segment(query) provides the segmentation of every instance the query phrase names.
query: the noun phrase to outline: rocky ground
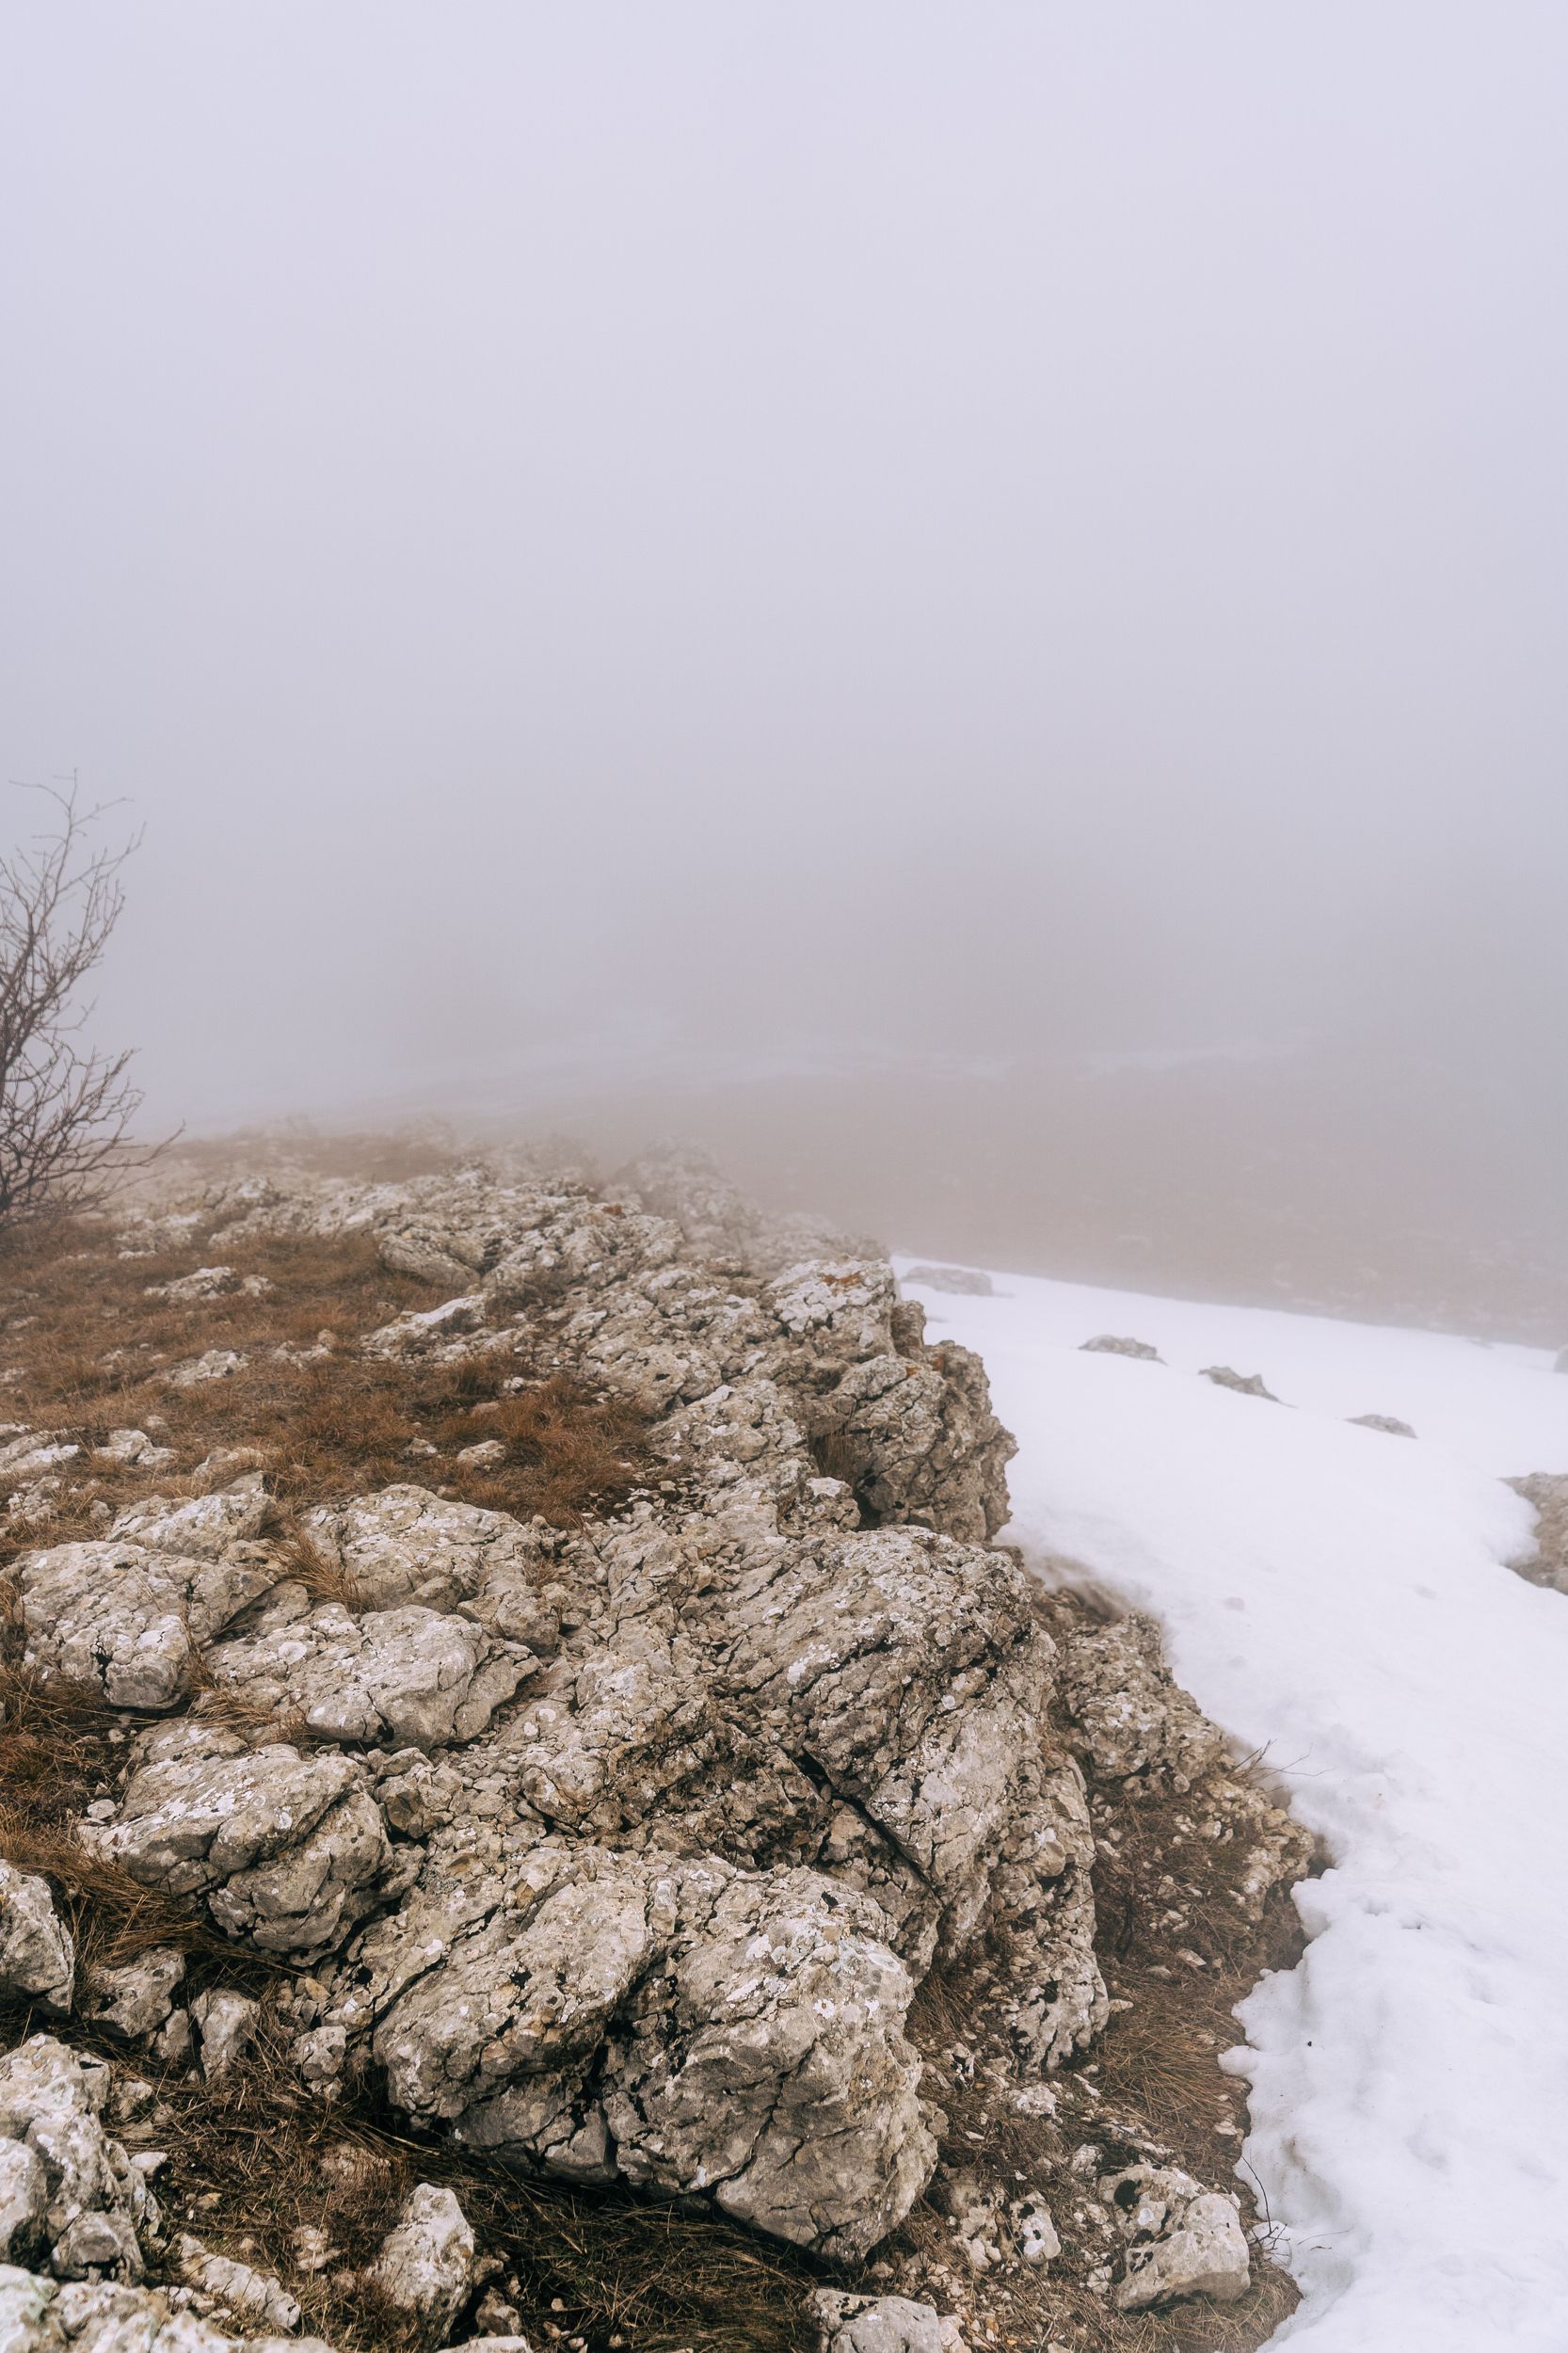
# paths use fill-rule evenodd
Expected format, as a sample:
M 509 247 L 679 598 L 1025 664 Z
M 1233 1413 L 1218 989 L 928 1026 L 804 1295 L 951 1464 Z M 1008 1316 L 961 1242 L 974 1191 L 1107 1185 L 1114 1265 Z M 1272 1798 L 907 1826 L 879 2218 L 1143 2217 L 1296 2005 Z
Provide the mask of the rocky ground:
M 37 1237 L 9 1257 L 0 1360 L 7 1545 L 0 1868 L 0 2345 L 179 2351 L 329 2341 L 336 2346 L 830 2347 L 831 2353 L 1261 2345 L 1293 2300 L 1235 2169 L 1240 2089 L 1219 2066 L 1239 1993 L 1292 1950 L 1288 1887 L 1311 1865 L 1307 1845 L 1168 1678 L 1154 1627 L 1047 1591 L 999 1545 L 1011 1449 L 972 1354 L 934 1346 L 873 1246 L 755 1213 L 702 1163 L 664 1152 L 599 1186 L 556 1157 L 351 1173 L 278 1160 L 263 1174 L 177 1178 L 113 1220 Z

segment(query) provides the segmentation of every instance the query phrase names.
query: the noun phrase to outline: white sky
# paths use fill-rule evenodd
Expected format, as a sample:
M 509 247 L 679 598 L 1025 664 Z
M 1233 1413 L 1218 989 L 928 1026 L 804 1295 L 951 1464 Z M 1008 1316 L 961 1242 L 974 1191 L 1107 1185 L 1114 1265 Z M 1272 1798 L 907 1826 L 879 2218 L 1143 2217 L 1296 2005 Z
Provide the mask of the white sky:
M 612 1033 L 766 1052 L 793 1040 L 1085 1050 L 1344 1029 L 1452 1058 L 1560 1064 L 1568 853 L 1565 473 L 1568 12 L 1417 0 L 781 4 L 353 0 L 13 0 L 1 10 L 0 742 L 12 777 L 78 769 L 92 792 L 126 795 L 149 831 L 102 1007 L 106 1029 L 138 1042 L 156 1107 L 200 1119 L 408 1087 L 455 1061 L 504 1067 Z

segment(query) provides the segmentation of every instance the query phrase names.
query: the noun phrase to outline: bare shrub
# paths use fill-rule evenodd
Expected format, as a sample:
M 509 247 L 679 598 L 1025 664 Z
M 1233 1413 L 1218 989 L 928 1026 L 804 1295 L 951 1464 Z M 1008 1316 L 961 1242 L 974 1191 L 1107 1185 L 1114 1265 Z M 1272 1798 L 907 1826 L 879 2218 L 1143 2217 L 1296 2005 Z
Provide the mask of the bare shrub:
M 34 787 L 52 807 L 52 825 L 0 862 L 0 1230 L 47 1210 L 81 1209 L 99 1201 L 115 1173 L 146 1163 L 162 1146 L 136 1146 L 131 1132 L 143 1097 L 129 1077 L 130 1049 L 105 1053 L 80 1043 L 91 1005 L 81 1000 L 82 986 L 100 964 L 123 905 L 120 872 L 137 840 L 111 847 L 94 840 L 104 808 L 82 806 L 74 778 L 67 788 Z

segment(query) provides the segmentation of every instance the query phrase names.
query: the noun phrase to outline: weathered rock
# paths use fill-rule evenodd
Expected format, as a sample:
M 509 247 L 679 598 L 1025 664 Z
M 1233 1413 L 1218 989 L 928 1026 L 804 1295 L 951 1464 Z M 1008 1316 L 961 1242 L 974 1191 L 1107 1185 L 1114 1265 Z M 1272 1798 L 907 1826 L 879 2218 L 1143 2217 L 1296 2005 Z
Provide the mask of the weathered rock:
M 471 1336 L 483 1330 L 488 1321 L 488 1302 L 483 1292 L 458 1295 L 429 1310 L 408 1312 L 369 1334 L 360 1345 L 365 1354 L 388 1359 L 412 1361 L 433 1357 L 440 1361 L 453 1353 L 467 1353 L 472 1346 Z
M 443 1286 L 448 1291 L 459 1291 L 470 1282 L 474 1269 L 428 1240 L 409 1232 L 391 1232 L 380 1235 L 377 1245 L 380 1259 L 392 1270 L 429 1283 Z
M 1177 2299 L 1203 2294 L 1218 2301 L 1232 2301 L 1245 2293 L 1250 2283 L 1250 2255 L 1235 2197 L 1204 2189 L 1198 2182 L 1180 2169 L 1143 2164 L 1100 2181 L 1100 2193 L 1115 2216 L 1128 2243 L 1124 2276 L 1113 2297 L 1118 2310 L 1135 2312 Z
M 109 1530 L 110 1541 L 135 1545 L 186 1560 L 221 1561 L 232 1545 L 260 1538 L 273 1511 L 259 1472 L 251 1472 L 226 1486 L 183 1502 L 160 1496 L 148 1497 L 120 1513 Z M 251 1565 L 262 1573 L 267 1563 L 251 1559 Z
M 72 1543 L 24 1556 L 15 1573 L 28 1661 L 98 1687 L 111 1706 L 159 1711 L 172 1706 L 192 1686 L 194 1655 L 235 1615 L 276 1582 L 277 1568 L 264 1560 L 181 1558 L 131 1542 Z
M 1132 1359 L 1163 1363 L 1157 1349 L 1135 1338 L 1100 1334 L 1081 1344 L 1080 1353 L 1107 1353 Z
M 146 1295 L 163 1299 L 172 1304 L 198 1304 L 241 1290 L 241 1278 L 236 1270 L 229 1266 L 216 1265 L 198 1268 L 189 1273 L 164 1284 L 148 1286 Z
M 233 1377 L 248 1368 L 248 1358 L 241 1352 L 214 1348 L 198 1358 L 187 1360 L 174 1367 L 163 1377 L 169 1385 L 182 1388 L 196 1387 L 211 1382 L 226 1380 Z
M 453 2191 L 422 2183 L 407 2198 L 396 2223 L 382 2243 L 366 2274 L 371 2284 L 392 2308 L 415 2322 L 432 2345 L 444 2338 L 467 2299 L 473 2283 L 476 2249 L 474 2235 Z
M 1528 1560 L 1513 1563 L 1519 1574 L 1530 1581 L 1568 1593 L 1568 1474 L 1535 1474 L 1505 1481 L 1533 1506 L 1537 1513 L 1535 1553 Z
M 820 2331 L 821 2353 L 967 2353 L 964 2337 L 955 2319 L 937 2313 L 932 2306 L 897 2296 L 866 2297 L 821 2287 L 812 2291 L 807 2302 Z
M 175 1990 L 184 1977 L 185 1956 L 175 1947 L 152 1947 L 122 1965 L 95 1964 L 81 2007 L 85 2016 L 133 2041 L 156 2032 L 170 2016 Z
M 48 1882 L 0 1859 L 0 1989 L 36 1999 L 51 2009 L 69 2013 L 73 1999 L 75 1973 L 74 1943 L 69 1929 L 57 1914 Z
M 242 2322 L 263 2325 L 274 2330 L 292 2332 L 297 2329 L 302 2315 L 298 2302 L 275 2276 L 259 2271 L 241 2261 L 215 2252 L 190 2234 L 181 2234 L 174 2249 L 181 2275 L 188 2283 L 214 2297 Z
M 396 2103 L 425 2121 L 448 2121 L 472 2146 L 515 2150 L 572 2179 L 606 2179 L 614 2171 L 664 2192 L 708 2192 L 723 2208 L 799 2243 L 857 2253 L 903 2217 L 936 2156 L 919 2098 L 920 2062 L 901 2031 L 914 1984 L 883 1938 L 888 1924 L 874 1905 L 811 1872 L 739 1873 L 716 1863 L 635 1857 L 552 1842 L 524 1849 L 510 1876 L 445 1875 L 438 1838 L 425 1882 L 396 1917 L 369 1929 L 357 1946 L 342 2014 L 356 2031 L 374 2022 L 374 2047 Z
M 534 1657 L 523 1645 L 493 1641 L 477 1624 L 418 1605 L 371 1611 L 357 1619 L 340 1604 L 329 1603 L 249 1636 L 214 1645 L 207 1660 L 219 1687 L 233 1689 L 282 1721 L 298 1716 L 317 1737 L 361 1743 L 432 1746 L 472 1738 L 488 1724 L 495 1708 L 512 1696 Z
M 101 2282 L 63 2283 L 11 2265 L 0 2265 L 0 2345 L 6 2353 L 333 2353 L 325 2341 L 273 2334 L 238 2336 L 154 2290 Z
M 220 2081 L 231 2073 L 255 2041 L 260 2026 L 261 2008 L 260 2002 L 232 1989 L 217 1988 L 197 1995 L 190 2005 L 190 2014 L 198 2038 L 202 2074 L 208 2082 Z
M 381 1609 L 414 1601 L 438 1611 L 472 1604 L 482 1622 L 508 1635 L 513 1622 L 538 1630 L 541 1619 L 549 1620 L 549 1558 L 536 1532 L 506 1514 L 440 1497 L 416 1484 L 398 1484 L 344 1506 L 310 1513 L 306 1529 L 322 1553 L 349 1578 L 362 1607 Z M 514 1636 L 538 1649 L 552 1646 L 549 1633 L 536 1644 L 532 1631 Z
M 36 2151 L 18 2139 L 0 2138 L 0 2263 L 29 2262 L 46 2253 L 49 2198 L 47 2178 L 42 2161 Z
M 101 2062 L 84 2058 L 52 2037 L 38 2034 L 0 2058 L 0 2138 L 29 2150 L 42 2168 L 45 2196 L 42 2229 L 56 2274 L 68 2279 L 103 2271 L 129 2281 L 142 2277 L 143 2259 L 138 2232 L 158 2230 L 158 2209 L 142 2177 L 120 2143 L 106 2137 L 100 2120 L 109 2086 L 109 2070 Z
M 1165 1663 L 1158 1625 L 1144 1615 L 1132 1614 L 1095 1630 L 1069 1636 L 1063 1645 L 1060 1672 L 1060 1698 L 1070 1719 L 1072 1738 L 1097 1776 L 1114 1779 L 1149 1771 L 1169 1770 L 1182 1788 L 1219 1761 L 1224 1753 L 1224 1738 L 1174 1681 Z
M 1266 1386 L 1260 1374 L 1242 1376 L 1229 1367 L 1217 1366 L 1202 1369 L 1202 1376 L 1217 1385 L 1240 1394 L 1261 1398 L 1272 1401 L 1280 1401 Z
M 1396 1417 L 1375 1414 L 1348 1417 L 1352 1426 L 1364 1427 L 1389 1434 L 1395 1434 L 1409 1438 L 1415 1438 L 1416 1433 L 1409 1424 Z
M 201 1897 L 218 1928 L 265 1949 L 306 1960 L 331 1949 L 371 1908 L 395 1891 L 402 1876 L 364 1767 L 344 1754 L 305 1755 L 283 1742 L 249 1751 L 240 1737 L 192 1722 L 146 1737 L 114 1822 L 92 1833 L 102 1850 L 122 1864 L 140 1883 L 175 1895 Z

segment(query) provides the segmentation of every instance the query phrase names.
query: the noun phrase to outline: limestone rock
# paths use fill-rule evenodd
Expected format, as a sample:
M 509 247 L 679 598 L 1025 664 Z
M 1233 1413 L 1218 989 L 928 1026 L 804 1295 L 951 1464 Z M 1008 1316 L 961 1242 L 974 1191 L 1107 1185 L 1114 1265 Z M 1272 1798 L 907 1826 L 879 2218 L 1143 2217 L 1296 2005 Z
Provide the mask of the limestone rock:
M 36 2151 L 18 2139 L 0 2138 L 0 2263 L 38 2259 L 47 2249 L 48 2184 L 43 2163 Z
M 1113 2297 L 1119 2311 L 1135 2312 L 1190 2296 L 1206 2295 L 1218 2301 L 1232 2301 L 1245 2293 L 1250 2283 L 1250 2253 L 1234 2196 L 1208 2190 L 1181 2169 L 1142 2164 L 1100 2181 L 1100 2194 L 1112 2210 L 1128 2243 L 1124 2277 Z
M 377 1249 L 383 1263 L 392 1270 L 444 1288 L 449 1291 L 462 1290 L 470 1281 L 474 1270 L 435 1242 L 411 1232 L 387 1232 L 378 1237 Z
M 277 1569 L 264 1560 L 181 1558 L 129 1542 L 73 1543 L 23 1556 L 15 1573 L 28 1659 L 67 1676 L 96 1685 L 111 1706 L 160 1711 L 173 1706 L 191 1687 L 194 1653 L 276 1581 Z
M 74 1992 L 75 1964 L 74 1943 L 69 1929 L 57 1914 L 48 1882 L 0 1859 L 0 1988 L 36 1999 L 50 2009 L 69 2013 Z
M 242 2322 L 262 2324 L 277 2331 L 294 2332 L 298 2327 L 302 2313 L 297 2301 L 276 2277 L 259 2271 L 241 2261 L 213 2251 L 190 2234 L 181 2234 L 175 2249 L 182 2278 L 213 2297 Z
M 202 2074 L 208 2082 L 217 2082 L 230 2073 L 257 2038 L 262 2009 L 258 2001 L 232 1989 L 218 1988 L 200 1993 L 190 2003 L 190 2015 L 198 2037 Z
M 382 2243 L 366 2274 L 370 2282 L 393 2309 L 418 2323 L 431 2345 L 444 2338 L 467 2299 L 474 2281 L 475 2237 L 453 2191 L 422 2184 L 408 2195 L 395 2224 Z
M 398 1883 L 398 1867 L 364 1767 L 344 1754 L 305 1755 L 283 1742 L 250 1751 L 239 1737 L 192 1723 L 145 1737 L 115 1820 L 93 1833 L 103 1851 L 122 1864 L 140 1883 L 173 1895 L 201 1897 L 218 1929 L 266 1950 L 308 1960 L 328 1950 Z
M 156 1495 L 143 1499 L 120 1514 L 108 1531 L 110 1540 L 137 1545 L 182 1558 L 221 1561 L 232 1545 L 259 1538 L 267 1524 L 272 1507 L 259 1473 L 252 1472 L 226 1486 L 183 1502 Z
M 1159 1626 L 1148 1617 L 1135 1613 L 1093 1631 L 1072 1635 L 1064 1642 L 1060 1674 L 1061 1700 L 1070 1718 L 1074 1740 L 1097 1775 L 1116 1779 L 1152 1770 L 1170 1770 L 1183 1786 L 1213 1766 L 1224 1754 L 1224 1737 L 1175 1683 L 1164 1661 Z
M 132 2041 L 156 2032 L 167 2021 L 173 2007 L 173 1995 L 185 1972 L 185 1956 L 174 1946 L 151 1947 L 126 1963 L 112 1966 L 101 1963 L 94 1966 L 81 2008 L 86 2017 Z
M 1568 1474 L 1536 1474 L 1505 1481 L 1535 1508 L 1538 1514 L 1536 1529 L 1536 1552 L 1530 1560 L 1513 1564 L 1527 1579 L 1568 1593 Z
M 1202 1376 L 1217 1385 L 1240 1394 L 1261 1398 L 1271 1401 L 1280 1401 L 1266 1386 L 1260 1374 L 1242 1376 L 1229 1367 L 1216 1366 L 1203 1369 Z
M 966 2353 L 966 2344 L 956 2320 L 937 2313 L 932 2306 L 897 2296 L 866 2297 L 821 2287 L 811 2292 L 807 2304 L 820 2329 L 821 2353 Z
M 414 1601 L 435 1610 L 447 1610 L 502 1590 L 525 1595 L 549 1581 L 538 1539 L 510 1515 L 440 1497 L 416 1484 L 397 1484 L 343 1506 L 311 1513 L 305 1525 L 313 1543 L 347 1576 L 365 1607 L 381 1609 Z
M 812 1872 L 741 1873 L 711 1861 L 642 1858 L 550 1842 L 526 1849 L 509 1876 L 443 1878 L 439 1839 L 425 1882 L 396 1917 L 370 1929 L 356 1946 L 343 2016 L 356 2031 L 374 2021 L 374 2048 L 395 2102 L 423 2121 L 449 2121 L 472 2146 L 516 2151 L 571 2179 L 604 2180 L 614 2172 L 666 2193 L 701 2194 L 775 2234 L 851 2255 L 874 2242 L 908 2210 L 936 2157 L 919 2097 L 920 2062 L 902 2031 L 914 1983 L 884 1940 L 887 1924 L 875 1905 Z
M 45 2200 L 41 2226 L 56 2274 L 68 2279 L 105 2272 L 123 2280 L 140 2279 L 144 2265 L 138 2232 L 157 2233 L 159 2212 L 140 2172 L 134 2167 L 121 2145 L 106 2137 L 100 2120 L 109 2087 L 109 2069 L 100 2062 L 79 2057 L 51 2036 L 36 2035 L 0 2058 L 0 2142 L 18 2144 L 34 2154 L 42 2169 Z
M 221 1688 L 233 1689 L 283 1721 L 296 1714 L 318 1738 L 429 1748 L 472 1737 L 487 1726 L 495 1708 L 512 1696 L 534 1657 L 523 1645 L 493 1641 L 478 1625 L 417 1605 L 371 1611 L 357 1619 L 340 1604 L 330 1602 L 272 1630 L 214 1645 L 207 1663 Z
M 0 2265 L 0 2345 L 6 2353 L 333 2353 L 322 2340 L 273 2334 L 238 2336 L 154 2290 L 103 2282 L 60 2282 L 11 2265 Z

